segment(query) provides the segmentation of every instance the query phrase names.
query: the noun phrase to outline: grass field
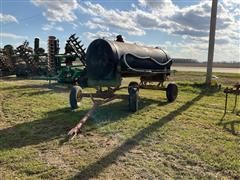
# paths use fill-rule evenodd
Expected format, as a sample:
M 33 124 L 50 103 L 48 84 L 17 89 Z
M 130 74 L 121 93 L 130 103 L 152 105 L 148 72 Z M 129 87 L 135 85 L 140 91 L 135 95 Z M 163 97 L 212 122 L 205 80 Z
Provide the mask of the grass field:
M 154 90 L 140 90 L 140 110 L 135 113 L 129 113 L 126 101 L 117 100 L 100 107 L 96 111 L 84 127 L 81 134 L 71 141 L 66 141 L 66 134 L 84 115 L 91 106 L 91 100 L 83 99 L 81 108 L 74 112 L 70 111 L 68 102 L 69 88 L 64 86 L 55 85 L 52 89 L 48 89 L 48 82 L 36 80 L 21 80 L 13 78 L 0 79 L 0 179 L 87 179 L 91 178 L 100 179 L 167 179 L 171 178 L 184 179 L 194 178 L 229 179 L 240 179 L 240 116 L 231 113 L 234 101 L 234 96 L 229 96 L 229 105 L 228 114 L 223 118 L 225 96 L 223 92 L 206 89 L 201 83 L 205 80 L 204 73 L 196 72 L 177 72 L 172 78 L 179 86 L 179 95 L 176 101 L 172 103 L 168 103 L 165 96 L 165 92 Z M 240 78 L 240 74 L 224 74 L 218 73 L 221 83 L 226 87 L 236 83 Z M 127 93 L 125 89 L 118 93 Z M 85 93 L 93 90 L 84 89 Z

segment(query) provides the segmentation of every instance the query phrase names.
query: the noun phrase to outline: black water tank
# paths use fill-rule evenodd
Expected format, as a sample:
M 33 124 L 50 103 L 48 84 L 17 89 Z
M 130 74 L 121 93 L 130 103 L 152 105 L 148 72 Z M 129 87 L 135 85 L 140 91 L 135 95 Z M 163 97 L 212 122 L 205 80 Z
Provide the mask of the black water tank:
M 100 80 L 105 79 L 110 77 L 119 72 L 123 76 L 127 76 L 131 74 L 138 76 L 142 72 L 154 70 L 157 71 L 162 71 L 167 69 L 169 70 L 172 63 L 171 59 L 162 49 L 137 45 L 138 44 L 132 44 L 113 41 L 106 40 L 102 39 L 97 39 L 92 42 L 89 46 L 87 50 L 86 60 L 88 75 L 91 79 Z

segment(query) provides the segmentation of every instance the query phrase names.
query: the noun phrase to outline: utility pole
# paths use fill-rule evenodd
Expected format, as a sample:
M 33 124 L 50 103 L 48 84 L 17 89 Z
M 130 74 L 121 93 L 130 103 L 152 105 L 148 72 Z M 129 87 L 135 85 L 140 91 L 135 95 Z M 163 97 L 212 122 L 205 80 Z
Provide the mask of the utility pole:
M 207 85 L 211 85 L 212 73 L 213 60 L 214 54 L 215 35 L 216 26 L 217 12 L 217 8 L 218 0 L 212 0 L 211 18 L 210 25 L 209 41 L 208 54 L 207 71 L 206 79 L 206 83 Z

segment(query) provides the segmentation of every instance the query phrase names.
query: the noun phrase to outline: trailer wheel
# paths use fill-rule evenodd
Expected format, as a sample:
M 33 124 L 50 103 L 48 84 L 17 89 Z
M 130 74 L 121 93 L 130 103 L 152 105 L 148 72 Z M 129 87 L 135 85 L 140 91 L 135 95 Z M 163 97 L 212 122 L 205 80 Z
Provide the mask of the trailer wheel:
M 174 83 L 169 83 L 166 90 L 166 95 L 169 102 L 173 102 L 177 97 L 178 93 L 178 88 L 176 84 Z
M 138 83 L 132 83 L 132 84 L 130 83 L 128 88 L 129 96 L 129 110 L 132 112 L 136 112 L 138 109 L 139 93 Z
M 128 88 L 128 92 L 130 95 L 130 88 L 132 87 L 137 88 L 138 92 L 139 90 L 139 84 L 136 82 L 133 81 L 129 83 Z
M 69 100 L 71 109 L 73 110 L 78 108 L 79 107 L 78 104 L 82 99 L 82 88 L 79 86 L 73 86 L 70 92 Z

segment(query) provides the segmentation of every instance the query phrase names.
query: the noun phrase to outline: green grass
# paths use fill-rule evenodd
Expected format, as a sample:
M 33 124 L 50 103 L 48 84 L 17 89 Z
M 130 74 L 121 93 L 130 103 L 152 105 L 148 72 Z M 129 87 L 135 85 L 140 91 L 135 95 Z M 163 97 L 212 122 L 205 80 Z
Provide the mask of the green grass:
M 66 134 L 84 115 L 92 105 L 90 99 L 84 99 L 80 108 L 74 112 L 70 111 L 68 102 L 69 88 L 61 85 L 55 85 L 53 89 L 48 89 L 47 81 L 27 80 L 20 80 L 12 78 L 7 78 L 0 80 L 0 179 L 87 179 L 91 178 L 104 179 L 152 179 L 187 178 L 220 179 L 240 179 L 240 117 L 231 112 L 234 102 L 234 96 L 229 95 L 229 104 L 228 113 L 223 117 L 225 94 L 221 91 L 215 91 L 207 88 L 201 84 L 204 80 L 204 73 L 186 72 L 178 72 L 170 79 L 179 85 L 179 95 L 176 101 L 168 104 L 164 91 L 152 90 L 140 90 L 141 101 L 139 111 L 133 114 L 128 111 L 127 100 L 116 100 L 98 108 L 94 114 L 89 120 L 78 137 L 71 141 L 66 141 Z M 218 72 L 217 76 L 224 87 L 230 86 L 239 80 L 239 74 L 222 74 Z M 126 94 L 127 90 L 122 90 L 118 93 Z M 125 84 L 134 79 L 126 79 Z M 93 89 L 84 89 L 85 92 L 89 92 Z

